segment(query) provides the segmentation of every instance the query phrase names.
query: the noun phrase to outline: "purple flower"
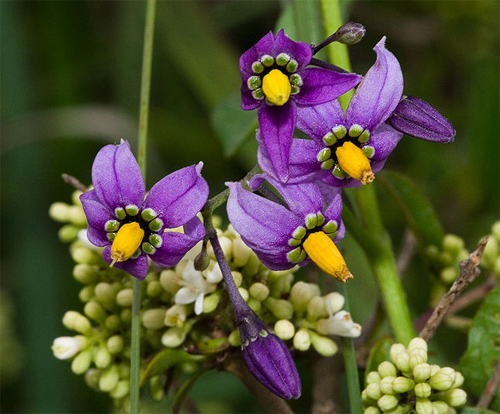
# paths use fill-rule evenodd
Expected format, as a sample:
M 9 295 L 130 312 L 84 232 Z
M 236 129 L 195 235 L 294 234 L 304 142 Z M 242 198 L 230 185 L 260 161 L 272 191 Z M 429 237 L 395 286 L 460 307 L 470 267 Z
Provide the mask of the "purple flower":
M 80 196 L 85 214 L 88 222 L 87 235 L 90 242 L 104 248 L 103 255 L 104 260 L 140 279 L 144 279 L 147 273 L 148 265 L 147 256 L 160 265 L 167 267 L 175 266 L 186 252 L 204 237 L 205 231 L 201 222 L 196 216 L 208 198 L 208 185 L 200 174 L 202 163 L 181 169 L 165 177 L 154 185 L 145 199 L 145 186 L 140 169 L 130 149 L 128 142 L 124 141 L 119 145 L 107 145 L 98 152 L 92 167 L 92 180 L 94 188 Z M 184 232 L 166 231 L 183 225 Z
M 273 270 L 286 270 L 298 265 L 303 266 L 312 260 L 324 271 L 345 283 L 352 276 L 335 244 L 344 236 L 345 231 L 341 218 L 342 202 L 339 188 L 337 189 L 326 209 L 324 209 L 324 199 L 317 184 L 311 183 L 285 185 L 268 178 L 284 199 L 283 205 L 243 189 L 239 183 L 226 183 L 230 189 L 227 210 L 229 219 L 244 241 L 257 255 L 264 265 Z M 254 177 L 252 184 L 254 188 L 262 182 L 262 177 Z
M 258 108 L 258 117 L 264 145 L 269 153 L 272 164 L 280 181 L 286 182 L 288 178 L 288 164 L 293 131 L 297 122 L 297 107 L 307 107 L 327 102 L 338 97 L 355 86 L 362 79 L 356 74 L 340 73 L 321 68 L 306 67 L 312 60 L 312 47 L 306 43 L 291 41 L 282 30 L 275 36 L 271 31 L 241 56 L 239 63 L 242 80 L 241 92 L 242 98 L 241 106 L 245 110 L 252 110 Z

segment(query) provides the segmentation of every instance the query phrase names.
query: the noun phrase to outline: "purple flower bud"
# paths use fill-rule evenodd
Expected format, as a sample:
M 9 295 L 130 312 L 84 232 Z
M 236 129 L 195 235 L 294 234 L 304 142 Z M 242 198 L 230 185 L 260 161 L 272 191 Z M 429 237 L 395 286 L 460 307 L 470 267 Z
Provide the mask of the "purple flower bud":
M 264 324 L 252 310 L 246 317 L 239 321 L 239 329 L 242 347 L 242 353 L 245 363 L 252 374 L 267 388 L 272 392 L 282 398 L 287 399 L 296 399 L 300 397 L 301 393 L 301 383 L 296 367 L 288 349 L 284 342 L 272 333 L 271 329 Z
M 363 25 L 353 22 L 348 22 L 340 27 L 336 32 L 336 38 L 335 40 L 341 43 L 348 45 L 352 45 L 357 43 L 361 41 L 365 34 L 366 30 Z
M 412 136 L 426 140 L 441 143 L 449 143 L 453 141 L 455 136 L 455 130 L 446 118 L 430 105 L 426 102 L 418 98 L 410 96 L 406 96 L 401 99 L 396 108 L 386 122 L 397 130 Z

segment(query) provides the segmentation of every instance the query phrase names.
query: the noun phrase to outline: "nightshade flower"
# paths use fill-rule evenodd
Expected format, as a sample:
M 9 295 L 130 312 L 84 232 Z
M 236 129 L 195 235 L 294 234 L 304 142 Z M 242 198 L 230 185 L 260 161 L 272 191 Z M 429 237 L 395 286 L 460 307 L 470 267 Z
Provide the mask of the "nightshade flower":
M 338 188 L 328 207 L 324 210 L 324 199 L 316 183 L 306 183 L 294 185 L 283 185 L 269 178 L 268 180 L 279 192 L 287 204 L 287 207 L 243 189 L 239 183 L 227 183 L 230 193 L 227 205 L 228 217 L 234 227 L 240 234 L 243 240 L 257 255 L 263 264 L 272 270 L 284 270 L 292 268 L 297 264 L 301 266 L 305 265 L 312 259 L 321 269 L 344 283 L 352 277 L 342 256 L 335 244 L 345 235 L 345 229 L 341 220 L 342 199 Z M 253 187 L 263 178 L 254 178 Z
M 348 73 L 341 73 L 321 68 L 305 67 L 312 61 L 312 47 L 304 42 L 297 42 L 290 40 L 281 29 L 276 37 L 271 31 L 240 57 L 239 65 L 242 76 L 241 94 L 242 98 L 241 108 L 245 110 L 252 110 L 258 108 L 258 118 L 264 144 L 280 181 L 286 182 L 288 178 L 288 164 L 292 137 L 297 118 L 297 107 L 307 107 L 331 101 L 354 87 L 362 79 L 359 75 Z
M 145 199 L 145 187 L 141 171 L 130 149 L 128 142 L 124 141 L 119 145 L 107 145 L 100 150 L 94 161 L 92 169 L 92 180 L 94 188 L 80 196 L 83 208 L 88 221 L 87 235 L 90 242 L 104 248 L 103 259 L 115 267 L 120 268 L 137 278 L 144 279 L 148 268 L 148 256 L 155 262 L 162 266 L 169 267 L 176 265 L 186 252 L 204 237 L 205 232 L 202 223 L 196 216 L 208 198 L 208 185 L 200 174 L 202 163 L 181 169 L 165 177 L 154 185 Z M 183 225 L 184 232 L 166 231 Z

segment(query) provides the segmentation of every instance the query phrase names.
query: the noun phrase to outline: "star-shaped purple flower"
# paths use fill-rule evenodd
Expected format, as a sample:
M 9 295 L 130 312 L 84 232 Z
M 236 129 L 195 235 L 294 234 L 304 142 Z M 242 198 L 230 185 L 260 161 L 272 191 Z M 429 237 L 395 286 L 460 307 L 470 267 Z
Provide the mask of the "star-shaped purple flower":
M 146 197 L 144 181 L 138 164 L 130 149 L 129 144 L 125 141 L 118 145 L 106 145 L 97 154 L 92 167 L 92 180 L 94 189 L 79 196 L 88 222 L 87 235 L 90 242 L 97 246 L 104 247 L 103 256 L 104 260 L 140 279 L 145 279 L 148 267 L 148 256 L 155 262 L 162 266 L 169 267 L 176 265 L 188 250 L 204 237 L 205 231 L 202 223 L 196 216 L 208 198 L 208 185 L 200 174 L 202 163 L 181 169 L 165 177 L 153 186 Z M 183 225 L 184 232 L 166 231 Z M 132 252 L 125 254 L 124 250 L 132 248 Z
M 298 107 L 307 107 L 331 101 L 354 87 L 362 79 L 359 75 L 348 73 L 341 73 L 321 68 L 306 67 L 312 60 L 312 47 L 306 43 L 291 41 L 282 30 L 275 36 L 271 31 L 241 56 L 239 64 L 242 77 L 241 93 L 242 97 L 241 107 L 245 110 L 258 109 L 258 117 L 264 145 L 270 156 L 271 162 L 280 181 L 286 182 L 288 178 L 288 163 L 293 132 L 296 124 Z
M 284 185 L 268 177 L 269 182 L 276 188 L 283 198 L 283 205 L 246 190 L 238 183 L 226 183 L 230 189 L 230 195 L 227 204 L 228 219 L 241 236 L 243 241 L 255 252 L 263 264 L 272 270 L 286 270 L 298 265 L 305 266 L 311 259 L 326 272 L 344 282 L 352 277 L 335 244 L 344 237 L 345 229 L 341 219 L 342 202 L 339 188 L 331 199 L 328 207 L 324 208 L 324 199 L 318 186 L 312 182 L 293 185 Z M 257 176 L 252 179 L 251 188 L 259 187 L 263 180 L 263 176 Z

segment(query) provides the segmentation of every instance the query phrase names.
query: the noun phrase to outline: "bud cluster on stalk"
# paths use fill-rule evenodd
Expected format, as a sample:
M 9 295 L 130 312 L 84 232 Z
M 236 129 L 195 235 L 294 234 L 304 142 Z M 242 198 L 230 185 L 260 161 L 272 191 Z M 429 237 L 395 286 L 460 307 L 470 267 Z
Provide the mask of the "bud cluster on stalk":
M 72 205 L 57 202 L 50 207 L 50 217 L 64 224 L 59 233 L 60 240 L 70 243 L 70 252 L 75 264 L 72 275 L 82 286 L 79 296 L 84 308 L 80 311 L 67 311 L 63 318 L 63 325 L 76 334 L 56 338 L 51 349 L 57 358 L 71 360 L 71 368 L 75 374 L 82 374 L 89 387 L 109 394 L 117 408 L 127 409 L 129 405 L 130 354 L 132 291 L 132 277 L 120 269 L 110 267 L 101 257 L 101 249 L 90 244 L 86 238 L 86 223 L 78 196 L 81 192 L 75 192 Z M 240 336 L 234 321 L 234 314 L 211 245 L 200 260 L 201 241 L 175 267 L 166 269 L 151 263 L 147 276 L 141 284 L 141 373 L 145 372 L 151 359 L 159 352 L 169 349 L 186 351 L 186 355 L 174 368 L 180 372 L 193 373 L 203 364 L 217 365 L 217 354 L 240 358 Z M 240 294 L 267 326 L 274 328 L 274 333 L 283 340 L 288 348 L 307 352 L 311 347 L 322 356 L 333 356 L 338 348 L 331 335 L 355 337 L 361 333 L 361 326 L 353 322 L 348 312 L 343 311 L 344 297 L 336 292 L 322 294 L 318 285 L 295 280 L 294 269 L 287 271 L 271 271 L 260 262 L 254 252 L 245 243 L 231 225 L 225 231 L 217 229 L 218 237 Z M 148 377 L 149 391 L 154 400 L 161 400 L 164 396 L 165 374 Z M 220 228 L 220 219 L 214 218 L 214 224 Z M 205 271 L 194 270 L 201 264 Z
M 500 278 L 500 221 L 497 221 L 492 225 L 491 232 L 488 236 L 488 240 L 482 257 L 481 264 L 484 268 L 494 273 L 499 280 Z
M 464 246 L 464 240 L 461 238 L 453 234 L 448 234 L 443 238 L 441 246 L 431 245 L 427 247 L 427 254 L 433 269 L 438 274 L 441 281 L 447 286 L 452 284 L 458 276 L 459 272 L 459 262 L 468 258 L 469 252 Z
M 366 377 L 366 386 L 361 395 L 364 408 L 364 414 L 403 414 L 411 412 L 418 414 L 456 414 L 455 408 L 463 405 L 466 401 L 466 392 L 459 388 L 463 384 L 464 378 L 461 373 L 451 368 L 428 363 L 427 342 L 421 338 L 413 338 L 407 347 L 399 343 L 393 344 L 390 350 L 390 361 L 385 361 L 379 364 L 377 371 L 369 372 Z

